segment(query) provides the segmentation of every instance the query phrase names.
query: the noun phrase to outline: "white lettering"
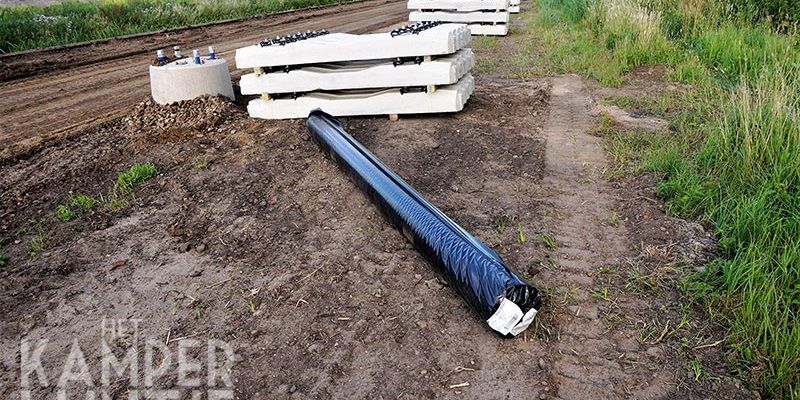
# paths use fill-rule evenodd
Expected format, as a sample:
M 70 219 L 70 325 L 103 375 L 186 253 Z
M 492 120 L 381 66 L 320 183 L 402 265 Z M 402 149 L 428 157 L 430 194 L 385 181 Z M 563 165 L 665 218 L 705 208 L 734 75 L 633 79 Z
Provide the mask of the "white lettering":
M 39 340 L 36 347 L 31 355 L 30 343 L 27 339 L 23 339 L 20 346 L 21 354 L 21 377 L 20 375 L 21 387 L 24 389 L 30 389 L 30 384 L 29 377 L 30 373 L 35 371 L 39 383 L 43 388 L 48 386 L 47 376 L 41 363 L 41 356 L 48 342 L 48 339 Z

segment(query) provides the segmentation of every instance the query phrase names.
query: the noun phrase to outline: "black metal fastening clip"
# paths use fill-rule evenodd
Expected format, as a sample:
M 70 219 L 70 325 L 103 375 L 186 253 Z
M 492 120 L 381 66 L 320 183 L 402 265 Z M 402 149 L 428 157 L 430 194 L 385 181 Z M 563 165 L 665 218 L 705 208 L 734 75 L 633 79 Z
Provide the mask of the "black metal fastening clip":
M 394 37 L 406 34 L 418 34 L 423 31 L 434 27 L 443 24 L 443 21 L 423 21 L 403 26 L 395 29 L 390 32 L 391 36 Z
M 299 32 L 291 35 L 281 36 L 277 36 L 273 39 L 266 39 L 258 44 L 262 47 L 266 47 L 276 45 L 283 46 L 287 44 L 309 39 L 329 34 L 329 32 L 325 29 L 318 31 L 313 31 L 309 30 L 305 32 Z

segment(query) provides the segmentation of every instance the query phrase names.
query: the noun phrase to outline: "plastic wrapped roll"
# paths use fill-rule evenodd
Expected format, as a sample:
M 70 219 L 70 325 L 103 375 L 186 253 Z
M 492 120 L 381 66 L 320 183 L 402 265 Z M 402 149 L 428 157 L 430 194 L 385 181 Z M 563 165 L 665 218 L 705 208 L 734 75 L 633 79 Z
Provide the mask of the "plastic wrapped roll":
M 373 201 L 390 221 L 401 230 L 405 237 L 437 267 L 448 282 L 487 323 L 492 329 L 502 335 L 518 335 L 530 325 L 541 304 L 541 293 L 509 268 L 498 255 L 462 228 L 431 204 L 344 130 L 339 121 L 320 110 L 314 110 L 309 116 L 307 123 L 310 131 L 320 145 Z

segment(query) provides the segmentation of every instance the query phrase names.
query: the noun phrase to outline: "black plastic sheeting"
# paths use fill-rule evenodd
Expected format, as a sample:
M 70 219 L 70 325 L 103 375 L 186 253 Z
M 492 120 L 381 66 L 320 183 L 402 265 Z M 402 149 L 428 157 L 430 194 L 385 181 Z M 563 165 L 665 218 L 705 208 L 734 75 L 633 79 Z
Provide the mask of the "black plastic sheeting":
M 309 116 L 307 124 L 310 131 L 320 145 L 325 150 L 371 199 L 395 226 L 432 262 L 437 265 L 448 282 L 489 325 L 494 330 L 503 335 L 517 335 L 530 324 L 541 304 L 540 292 L 511 270 L 498 255 L 462 228 L 431 204 L 344 130 L 341 122 L 320 110 L 314 110 Z

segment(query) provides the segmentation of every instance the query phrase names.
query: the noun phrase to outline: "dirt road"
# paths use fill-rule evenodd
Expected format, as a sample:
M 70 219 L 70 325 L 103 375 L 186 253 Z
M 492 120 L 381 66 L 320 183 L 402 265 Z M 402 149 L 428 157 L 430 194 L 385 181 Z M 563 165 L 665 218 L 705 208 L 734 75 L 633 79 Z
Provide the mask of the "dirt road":
M 374 31 L 407 20 L 406 5 L 403 1 L 372 0 L 363 2 L 296 12 L 226 24 L 128 40 L 116 40 L 99 45 L 61 51 L 27 54 L 18 57 L 2 59 L 0 71 L 0 94 L 0 160 L 6 160 L 27 152 L 50 139 L 68 136 L 82 129 L 118 117 L 149 94 L 148 65 L 155 49 L 181 44 L 188 48 L 203 48 L 213 44 L 221 56 L 232 62 L 235 49 L 254 43 L 266 37 L 310 29 L 328 29 L 334 31 L 360 33 Z M 39 72 L 34 76 L 12 79 L 32 72 Z

